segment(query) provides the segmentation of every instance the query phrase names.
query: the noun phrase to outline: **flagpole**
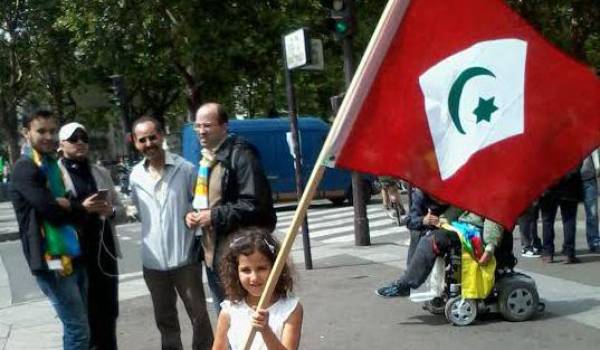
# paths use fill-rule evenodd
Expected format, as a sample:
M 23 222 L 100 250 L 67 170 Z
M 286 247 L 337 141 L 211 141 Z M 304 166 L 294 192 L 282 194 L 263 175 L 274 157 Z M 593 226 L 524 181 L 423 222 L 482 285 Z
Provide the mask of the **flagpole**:
M 367 48 L 351 83 L 330 130 L 299 202 L 294 216 L 282 244 L 256 309 L 265 309 L 272 296 L 278 280 L 291 250 L 296 235 L 305 216 L 311 201 L 323 176 L 325 169 L 324 164 L 329 161 L 331 148 L 339 136 L 343 126 L 349 129 L 345 124 L 348 118 L 355 116 L 373 81 L 383 58 L 408 6 L 410 0 L 389 0 L 384 10 Z M 256 334 L 256 328 L 250 328 L 245 344 L 244 349 L 249 350 Z

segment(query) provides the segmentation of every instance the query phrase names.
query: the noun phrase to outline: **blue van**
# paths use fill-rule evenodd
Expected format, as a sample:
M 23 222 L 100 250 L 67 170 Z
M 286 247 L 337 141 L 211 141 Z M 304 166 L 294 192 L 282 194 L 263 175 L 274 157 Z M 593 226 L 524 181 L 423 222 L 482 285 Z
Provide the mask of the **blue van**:
M 261 160 L 269 179 L 275 200 L 292 200 L 296 199 L 294 164 L 285 134 L 290 131 L 290 123 L 288 118 L 277 118 L 273 119 L 261 119 L 229 120 L 229 131 L 244 137 L 258 148 Z M 298 119 L 298 125 L 301 148 L 303 159 L 302 172 L 305 184 L 314 166 L 325 139 L 329 130 L 329 125 L 319 118 L 311 117 L 303 117 Z M 349 171 L 327 168 L 314 198 L 326 198 L 335 204 L 340 205 L 346 200 L 352 201 L 351 178 Z M 188 123 L 182 129 L 182 156 L 196 165 L 200 158 L 200 146 L 192 124 Z M 372 181 L 368 178 L 366 186 L 368 192 L 367 201 L 373 190 Z

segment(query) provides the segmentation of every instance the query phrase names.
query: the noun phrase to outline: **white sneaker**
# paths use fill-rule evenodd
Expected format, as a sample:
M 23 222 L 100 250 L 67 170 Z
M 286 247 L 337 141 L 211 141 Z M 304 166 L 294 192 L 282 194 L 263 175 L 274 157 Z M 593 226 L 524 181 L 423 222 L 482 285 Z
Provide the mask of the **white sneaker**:
M 528 249 L 521 254 L 522 257 L 532 258 L 536 258 L 542 256 L 536 250 Z

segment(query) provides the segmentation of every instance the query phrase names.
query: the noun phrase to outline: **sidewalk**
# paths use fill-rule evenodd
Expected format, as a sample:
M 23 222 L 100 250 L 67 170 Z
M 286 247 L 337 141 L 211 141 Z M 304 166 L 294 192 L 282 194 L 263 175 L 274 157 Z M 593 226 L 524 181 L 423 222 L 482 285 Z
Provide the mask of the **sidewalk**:
M 600 266 L 600 255 L 584 255 L 585 262 L 580 268 L 559 264 L 549 267 L 537 259 L 521 259 L 520 266 L 536 279 L 540 295 L 547 305 L 547 312 L 536 319 L 522 324 L 505 322 L 497 318 L 486 318 L 469 327 L 459 328 L 448 325 L 444 317 L 430 314 L 422 310 L 420 305 L 401 298 L 384 299 L 375 295 L 372 290 L 383 283 L 397 277 L 404 265 L 407 247 L 401 244 L 405 237 L 400 234 L 392 240 L 374 242 L 372 246 L 358 248 L 352 244 L 321 244 L 313 240 L 314 270 L 305 270 L 300 236 L 292 253 L 297 276 L 296 293 L 304 303 L 305 315 L 301 349 L 347 350 L 352 349 L 376 349 L 403 348 L 408 349 L 417 348 L 463 350 L 466 341 L 470 348 L 553 349 L 593 349 L 600 340 L 600 282 L 596 273 L 593 277 L 592 285 L 578 282 L 578 274 L 583 270 L 597 271 Z M 47 300 L 0 308 L 0 350 L 49 349 L 60 349 L 62 329 Z M 120 314 L 118 328 L 119 348 L 129 350 L 156 349 L 160 343 L 160 336 L 154 324 L 151 302 L 141 276 L 128 275 L 122 277 L 120 285 Z M 185 310 L 179 305 L 183 341 L 187 349 L 191 341 L 191 330 Z M 208 302 L 213 325 L 215 320 L 214 312 Z
M 18 228 L 14 211 L 10 202 L 0 202 L 0 242 L 19 239 Z
M 469 327 L 461 328 L 449 326 L 443 316 L 430 314 L 422 309 L 420 305 L 403 298 L 385 299 L 374 295 L 374 289 L 386 282 L 398 277 L 404 267 L 407 250 L 405 233 L 373 238 L 371 246 L 357 247 L 351 242 L 325 243 L 316 239 L 311 240 L 314 270 L 305 270 L 303 261 L 302 238 L 298 236 L 292 252 L 296 275 L 296 294 L 301 298 L 305 312 L 301 349 L 347 350 L 352 349 L 432 349 L 459 350 L 479 348 L 490 349 L 594 349 L 600 341 L 600 255 L 587 253 L 584 235 L 579 227 L 577 238 L 578 248 L 583 263 L 579 265 L 543 264 L 540 259 L 519 258 L 518 267 L 536 280 L 540 296 L 546 303 L 546 313 L 527 323 L 512 323 L 488 317 Z M 53 310 L 46 299 L 26 303 L 11 305 L 7 276 L 2 275 L 4 270 L 0 257 L 0 350 L 61 349 L 62 328 Z M 119 348 L 129 350 L 159 349 L 160 336 L 155 326 L 151 302 L 140 272 L 121 275 L 119 288 L 120 314 L 117 328 Z M 179 305 L 183 344 L 187 350 L 191 341 L 191 328 L 184 308 Z M 557 224 L 557 248 L 561 245 L 562 231 Z M 209 301 L 209 312 L 214 326 L 216 317 Z M 517 233 L 515 240 L 515 252 L 520 249 Z

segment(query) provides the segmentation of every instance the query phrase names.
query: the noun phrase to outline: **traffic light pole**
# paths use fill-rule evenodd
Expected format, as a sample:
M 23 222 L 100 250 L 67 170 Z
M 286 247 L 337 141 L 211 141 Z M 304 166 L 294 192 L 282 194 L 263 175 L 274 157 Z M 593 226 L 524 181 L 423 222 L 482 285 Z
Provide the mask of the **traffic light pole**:
M 370 239 L 369 224 L 366 210 L 365 183 L 361 174 L 354 171 L 351 173 L 354 216 L 354 223 L 355 245 L 360 246 L 367 246 L 371 244 Z M 353 52 L 353 42 L 352 35 L 348 35 L 342 40 L 344 68 L 346 91 L 350 85 L 355 71 Z M 352 16 L 354 16 L 354 0 L 346 0 L 345 4 L 348 8 Z
M 284 71 L 286 86 L 286 93 L 288 105 L 290 121 L 290 127 L 295 174 L 296 189 L 298 200 L 302 197 L 303 192 L 302 165 L 302 157 L 299 142 L 299 137 L 295 98 L 295 94 L 293 85 L 292 72 L 287 66 L 286 60 L 284 55 Z M 305 216 L 302 225 L 302 232 L 305 267 L 308 270 L 312 270 L 313 268 L 307 216 Z M 285 54 L 285 43 L 283 43 L 283 51 Z
M 121 111 L 121 124 L 125 131 L 125 135 L 131 133 L 131 121 L 129 113 L 129 109 L 127 91 L 124 80 L 123 76 L 119 75 L 113 75 L 109 77 L 111 78 L 115 96 L 118 100 Z M 133 141 L 130 137 L 126 142 L 125 148 L 126 148 L 127 155 L 130 161 L 134 158 L 135 152 L 133 146 Z

